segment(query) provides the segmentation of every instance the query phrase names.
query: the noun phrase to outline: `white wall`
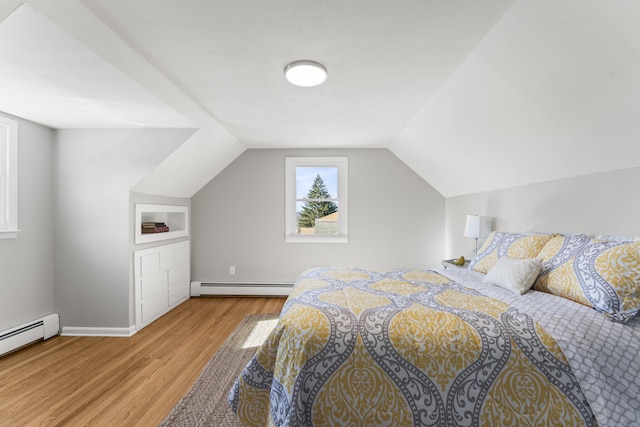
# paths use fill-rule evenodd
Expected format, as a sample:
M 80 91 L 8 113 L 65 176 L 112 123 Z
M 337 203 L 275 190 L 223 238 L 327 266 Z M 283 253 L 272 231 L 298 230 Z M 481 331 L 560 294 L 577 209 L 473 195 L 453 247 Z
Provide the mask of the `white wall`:
M 135 324 L 131 314 L 130 243 L 132 229 L 130 221 L 130 189 L 189 137 L 193 131 L 188 129 L 173 130 L 155 129 L 151 130 L 61 130 L 56 132 L 54 156 L 54 170 L 56 194 L 55 217 L 56 238 L 55 247 L 54 306 L 61 316 L 61 326 L 123 328 Z
M 18 122 L 18 185 L 19 189 L 18 204 L 18 226 L 22 230 L 17 239 L 0 240 L 0 331 L 38 318 L 53 313 L 53 251 L 54 229 L 52 206 L 52 161 L 53 131 L 46 127 L 5 114 L 0 114 Z
M 448 257 L 463 255 L 471 255 L 474 247 L 473 239 L 463 237 L 466 214 L 488 215 L 495 218 L 496 229 L 503 231 L 529 231 L 583 233 L 592 235 L 605 234 L 640 236 L 640 191 L 637 186 L 640 181 L 640 167 L 625 170 L 606 172 L 475 194 L 450 198 L 446 199 L 446 253 Z
M 248 150 L 192 197 L 192 280 L 206 282 L 265 282 L 269 283 L 292 282 L 307 268 L 325 265 L 376 268 L 431 267 L 439 264 L 444 246 L 444 198 L 389 151 L 385 149 L 360 149 L 356 150 Z M 349 244 L 284 243 L 285 159 L 287 155 L 310 156 L 330 156 L 345 155 L 349 157 Z M 231 265 L 236 266 L 236 276 L 230 276 L 227 269 Z

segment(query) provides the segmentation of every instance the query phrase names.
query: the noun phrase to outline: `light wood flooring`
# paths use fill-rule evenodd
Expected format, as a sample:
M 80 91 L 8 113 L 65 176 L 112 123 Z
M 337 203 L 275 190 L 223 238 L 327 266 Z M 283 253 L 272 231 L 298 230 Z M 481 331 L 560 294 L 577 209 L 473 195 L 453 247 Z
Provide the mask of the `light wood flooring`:
M 285 298 L 214 298 L 204 297 L 190 299 L 130 338 L 78 337 L 56 337 L 27 347 L 0 359 L 0 426 L 157 426 L 188 390 L 211 357 L 247 313 L 279 313 L 284 303 Z

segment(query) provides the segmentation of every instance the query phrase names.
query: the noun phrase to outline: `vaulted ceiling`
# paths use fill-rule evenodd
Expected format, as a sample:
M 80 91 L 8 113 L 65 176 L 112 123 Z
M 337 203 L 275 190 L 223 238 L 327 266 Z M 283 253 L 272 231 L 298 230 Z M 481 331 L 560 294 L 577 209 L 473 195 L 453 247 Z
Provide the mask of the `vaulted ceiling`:
M 640 2 L 632 0 L 537 0 L 403 0 L 396 2 L 377 0 L 273 0 L 171 0 L 151 2 L 144 0 L 4 0 L 0 5 L 0 110 L 54 128 L 193 128 L 195 133 L 135 189 L 144 192 L 189 198 L 247 148 L 336 148 L 387 147 L 446 197 L 640 165 Z M 289 62 L 308 58 L 325 64 L 330 76 L 324 85 L 301 89 L 285 82 L 282 71 Z

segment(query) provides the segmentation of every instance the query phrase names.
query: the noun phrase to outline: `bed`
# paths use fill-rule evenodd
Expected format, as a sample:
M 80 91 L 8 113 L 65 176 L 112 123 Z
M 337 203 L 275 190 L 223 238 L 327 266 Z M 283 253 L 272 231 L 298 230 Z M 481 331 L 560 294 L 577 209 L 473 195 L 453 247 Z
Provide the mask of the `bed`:
M 411 270 L 377 270 L 320 268 L 309 270 L 298 279 L 275 328 L 242 373 L 229 394 L 229 404 L 244 426 L 572 426 L 606 426 L 637 425 L 640 415 L 637 396 L 640 391 L 640 323 L 627 298 L 615 307 L 605 304 L 605 312 L 561 295 L 561 290 L 575 292 L 562 276 L 560 291 L 555 283 L 561 267 L 570 261 L 577 266 L 576 256 L 567 258 L 566 250 L 594 250 L 588 245 L 601 243 L 585 237 L 582 247 L 570 236 L 535 237 L 506 233 L 490 236 L 467 269 Z M 534 289 L 523 292 L 485 281 L 495 273 L 502 259 L 540 260 L 532 282 Z

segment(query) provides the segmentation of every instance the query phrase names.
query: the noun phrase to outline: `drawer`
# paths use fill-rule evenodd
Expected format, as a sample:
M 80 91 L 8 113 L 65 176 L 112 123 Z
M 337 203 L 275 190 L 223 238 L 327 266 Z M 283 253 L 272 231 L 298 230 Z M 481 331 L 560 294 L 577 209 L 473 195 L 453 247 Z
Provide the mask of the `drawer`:
M 155 316 L 159 314 L 164 312 L 167 308 L 168 302 L 168 291 L 164 290 L 166 291 L 158 293 L 142 302 L 141 312 L 142 316 L 142 321 L 146 322 L 150 320 Z
M 174 266 L 175 264 L 175 252 L 174 248 L 169 250 L 161 251 L 160 256 L 160 267 L 162 270 L 166 270 Z
M 189 282 L 184 282 L 173 285 L 169 289 L 169 305 L 171 306 L 183 300 L 184 299 L 189 297 L 190 293 L 190 287 Z
M 144 256 L 140 257 L 140 273 L 141 277 L 147 276 L 154 273 L 158 272 L 160 269 L 160 258 L 158 253 L 151 254 Z
M 170 286 L 182 281 L 188 281 L 189 277 L 189 267 L 187 264 L 183 264 L 168 271 L 168 282 Z
M 167 274 L 164 270 L 160 272 L 155 274 L 141 279 L 141 299 L 144 300 L 148 298 L 158 292 L 167 289 L 168 285 L 167 278 Z

